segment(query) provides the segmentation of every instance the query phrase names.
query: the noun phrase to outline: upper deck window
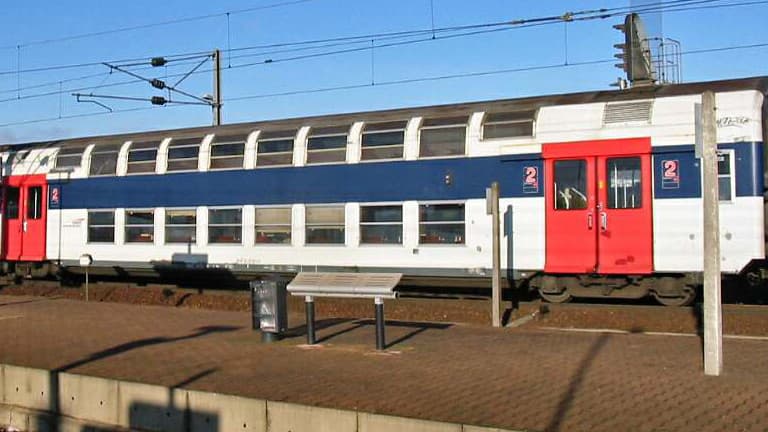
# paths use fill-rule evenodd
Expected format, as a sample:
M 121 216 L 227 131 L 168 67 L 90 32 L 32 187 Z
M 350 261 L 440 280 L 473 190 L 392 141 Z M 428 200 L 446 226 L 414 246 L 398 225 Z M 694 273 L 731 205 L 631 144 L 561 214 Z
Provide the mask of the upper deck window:
M 259 136 L 258 143 L 256 166 L 289 166 L 293 164 L 293 156 L 294 142 L 296 134 L 295 130 L 289 131 L 262 131 Z
M 107 176 L 116 174 L 117 161 L 119 152 L 122 144 L 97 144 L 93 149 L 91 153 L 89 175 L 92 176 Z
M 202 138 L 186 138 L 184 139 L 174 139 L 171 143 L 168 148 L 167 167 L 167 171 L 178 171 L 197 170 L 198 165 L 199 150 Z
M 508 112 L 486 113 L 483 123 L 482 136 L 484 140 L 488 139 L 507 138 L 529 137 L 533 136 L 534 127 L 535 111 L 518 111 L 514 112 Z
M 127 174 L 149 173 L 155 173 L 156 162 L 158 149 L 160 145 L 160 141 L 154 141 L 152 142 L 142 142 L 132 143 L 129 150 L 128 155 Z
M 210 161 L 210 169 L 222 169 L 243 168 L 243 164 L 245 148 L 245 142 L 248 135 L 237 135 L 235 136 L 216 136 L 211 148 Z
M 361 146 L 361 160 L 390 159 L 402 159 L 403 155 L 405 135 L 405 129 L 408 121 L 396 121 L 389 122 L 366 124 L 363 130 Z
M 347 136 L 349 127 L 345 126 L 338 126 L 336 127 L 330 127 L 316 128 L 312 129 L 308 138 L 307 147 L 307 164 L 342 162 L 346 161 L 346 154 Z
M 78 145 L 76 146 L 68 146 L 59 149 L 56 157 L 55 168 L 59 169 L 72 168 L 76 168 L 81 166 L 83 154 L 87 145 Z
M 424 120 L 420 132 L 420 157 L 437 157 L 463 155 L 465 154 L 465 148 L 467 124 L 468 117 L 452 117 L 448 118 L 442 118 L 428 119 Z

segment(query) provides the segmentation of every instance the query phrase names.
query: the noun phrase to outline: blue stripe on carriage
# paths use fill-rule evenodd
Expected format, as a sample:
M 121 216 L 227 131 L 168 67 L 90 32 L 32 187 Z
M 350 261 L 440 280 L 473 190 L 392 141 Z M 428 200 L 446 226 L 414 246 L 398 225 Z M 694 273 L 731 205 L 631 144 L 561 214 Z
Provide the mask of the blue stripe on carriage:
M 460 200 L 485 197 L 485 189 L 494 181 L 499 181 L 503 197 L 543 197 L 543 162 L 539 153 L 498 157 L 462 158 L 349 164 L 222 171 L 217 171 L 117 177 L 100 177 L 51 183 L 51 190 L 58 189 L 58 208 L 66 209 L 85 208 L 119 208 L 210 206 L 253 204 L 333 203 L 340 202 L 375 202 L 417 200 Z M 535 184 L 531 183 L 531 168 L 535 170 Z

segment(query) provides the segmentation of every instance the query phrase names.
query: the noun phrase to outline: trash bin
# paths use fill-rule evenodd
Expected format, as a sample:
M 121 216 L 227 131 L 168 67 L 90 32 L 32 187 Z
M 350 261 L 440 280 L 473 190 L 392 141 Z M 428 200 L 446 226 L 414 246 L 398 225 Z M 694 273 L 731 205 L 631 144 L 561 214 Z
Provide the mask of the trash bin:
M 254 330 L 261 330 L 262 334 L 262 340 L 265 342 L 272 342 L 280 339 L 282 333 L 287 329 L 287 307 L 286 303 L 287 289 L 287 280 L 280 278 L 270 277 L 250 282 L 252 298 L 252 326 Z

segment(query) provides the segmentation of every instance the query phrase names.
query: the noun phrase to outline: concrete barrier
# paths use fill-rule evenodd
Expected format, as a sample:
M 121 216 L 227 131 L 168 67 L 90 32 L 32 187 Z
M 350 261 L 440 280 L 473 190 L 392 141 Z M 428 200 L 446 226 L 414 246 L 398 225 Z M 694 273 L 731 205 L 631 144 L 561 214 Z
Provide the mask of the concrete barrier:
M 7 365 L 0 365 L 0 427 L 10 425 L 26 432 L 99 432 L 116 429 L 136 431 L 243 432 L 434 432 L 513 432 L 500 429 L 440 422 L 280 402 L 274 402 L 228 395 L 164 387 L 159 386 Z
M 267 401 L 267 413 L 268 423 L 267 432 L 357 432 L 357 413 L 353 411 L 315 407 L 288 403 Z

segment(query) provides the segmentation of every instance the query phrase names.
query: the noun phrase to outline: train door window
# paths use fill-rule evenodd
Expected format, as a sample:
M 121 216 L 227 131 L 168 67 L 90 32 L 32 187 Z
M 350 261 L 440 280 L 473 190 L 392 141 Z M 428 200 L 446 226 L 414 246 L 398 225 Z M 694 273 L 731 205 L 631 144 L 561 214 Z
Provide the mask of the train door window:
M 256 208 L 255 213 L 255 240 L 257 244 L 291 244 L 292 222 L 292 212 L 290 207 L 283 207 L 281 208 Z
M 256 167 L 267 166 L 289 166 L 293 164 L 293 153 L 296 130 L 290 131 L 262 131 L 259 136 L 257 147 L 257 156 Z
M 125 243 L 154 243 L 154 210 L 125 210 Z
M 342 162 L 346 161 L 346 156 L 347 136 L 349 127 L 345 126 L 340 126 L 336 127 L 331 127 L 315 128 L 311 130 L 307 143 L 307 149 L 306 164 L 312 164 Z
M 554 210 L 578 210 L 587 208 L 587 162 L 584 160 L 558 160 L 554 162 Z
M 362 134 L 361 147 L 361 160 L 394 159 L 403 159 L 404 149 L 405 129 L 408 121 L 396 121 L 392 122 L 365 124 Z
M 161 142 L 155 141 L 153 142 L 140 142 L 131 144 L 128 154 L 127 173 L 130 174 L 155 173 L 156 169 L 156 164 L 158 149 Z
M 32 186 L 27 189 L 26 217 L 30 220 L 36 220 L 42 218 L 42 208 L 43 186 Z
M 19 219 L 20 188 L 16 187 L 7 187 L 6 190 L 5 215 L 5 218 L 9 220 L 14 220 Z
M 83 154 L 87 145 L 68 146 L 59 149 L 55 161 L 55 169 L 73 169 L 81 166 Z
M 345 244 L 345 214 L 343 205 L 337 206 L 310 206 L 306 207 L 306 244 Z
M 402 244 L 403 226 L 402 205 L 367 205 L 360 208 L 360 240 L 362 244 Z
M 117 161 L 120 148 L 122 144 L 97 144 L 93 149 L 90 156 L 90 161 L 89 176 L 112 176 L 116 174 Z
M 88 211 L 88 216 L 87 220 L 88 228 L 88 243 L 114 243 L 115 221 L 115 214 L 114 210 L 96 210 L 92 211 Z
M 238 208 L 230 208 L 226 209 L 209 209 L 208 226 L 208 239 L 209 243 L 242 243 L 242 209 Z
M 608 188 L 607 207 L 611 209 L 623 209 L 642 208 L 641 160 L 639 157 L 627 157 L 625 158 L 609 158 L 606 162 L 606 168 L 608 180 Z
M 420 130 L 419 151 L 419 157 L 440 157 L 461 155 L 465 154 L 466 133 L 468 117 L 454 117 L 450 118 L 425 119 Z
M 182 171 L 197 170 L 198 166 L 198 160 L 201 138 L 189 138 L 183 139 L 173 140 L 168 148 L 167 167 L 167 171 Z
M 165 217 L 165 243 L 194 243 L 196 240 L 196 209 L 177 209 L 175 210 L 167 210 Z
M 717 152 L 718 170 L 718 179 L 719 201 L 732 201 L 735 194 L 734 195 L 735 182 L 733 181 L 734 173 L 734 150 L 722 150 Z
M 518 111 L 511 112 L 487 113 L 484 119 L 482 133 L 483 140 L 491 139 L 529 137 L 533 136 L 534 127 L 535 111 Z
M 216 136 L 211 147 L 210 164 L 210 169 L 230 169 L 243 168 L 246 136 L 239 135 L 237 136 Z
M 419 244 L 465 244 L 465 205 L 462 203 L 454 203 L 452 204 L 424 204 L 419 206 Z

